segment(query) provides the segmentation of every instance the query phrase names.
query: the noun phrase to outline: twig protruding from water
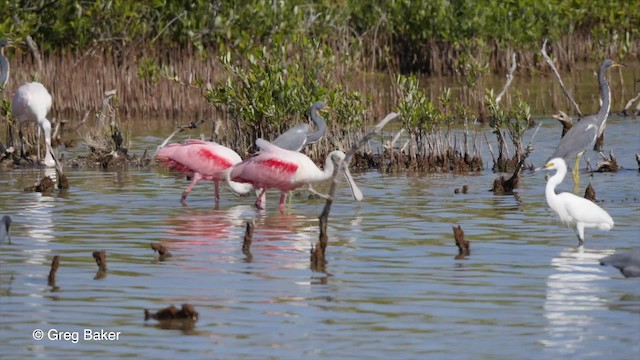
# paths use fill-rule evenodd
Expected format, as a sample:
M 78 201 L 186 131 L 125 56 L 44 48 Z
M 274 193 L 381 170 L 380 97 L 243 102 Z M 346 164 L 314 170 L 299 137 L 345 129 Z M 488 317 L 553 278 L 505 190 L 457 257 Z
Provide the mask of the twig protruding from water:
M 584 198 L 585 198 L 595 203 L 596 201 L 596 195 L 595 190 L 590 182 L 585 190 Z
M 172 255 L 167 248 L 163 245 L 159 243 L 151 243 L 150 245 L 151 249 L 158 253 L 159 255 L 160 260 L 163 260 L 168 257 L 171 257 Z
M 328 227 L 328 218 L 338 185 L 338 175 L 342 172 L 344 167 L 348 167 L 351 159 L 356 151 L 370 140 L 374 135 L 378 133 L 391 121 L 399 116 L 399 113 L 391 112 L 373 128 L 374 129 L 361 138 L 359 142 L 355 143 L 346 154 L 345 158 L 340 165 L 335 168 L 332 177 L 331 185 L 325 205 L 319 219 L 319 239 L 315 247 L 311 248 L 311 254 L 310 258 L 312 271 L 324 272 L 326 264 L 325 254 L 328 241 L 327 229 Z
M 249 262 L 252 260 L 253 256 L 250 250 L 250 247 L 252 243 L 253 238 L 253 234 L 255 227 L 255 223 L 252 219 L 252 221 L 247 221 L 246 224 L 246 229 L 243 241 L 242 251 L 243 253 L 246 257 Z
M 183 131 L 186 129 L 196 129 L 199 125 L 203 123 L 205 121 L 202 119 L 198 120 L 192 121 L 190 123 L 186 125 L 182 125 L 176 128 L 157 148 L 155 154 L 154 152 L 154 157 L 160 149 L 164 147 L 170 140 L 174 136 L 178 133 Z
M 98 266 L 98 271 L 95 276 L 94 279 L 101 279 L 105 277 L 107 273 L 107 264 L 106 253 L 105 249 L 100 251 L 95 251 L 93 252 L 93 256 Z
M 456 245 L 458 248 L 458 255 L 454 259 L 461 259 L 469 255 L 470 255 L 470 241 L 464 240 L 464 231 L 462 230 L 460 225 L 451 227 L 453 228 L 454 237 Z
M 603 162 L 597 162 L 597 168 L 596 172 L 616 172 L 619 170 L 620 166 L 618 165 L 616 157 L 615 157 L 613 152 L 611 149 L 608 159 L 601 151 L 599 155 L 603 158 Z
M 50 272 L 48 276 L 48 285 L 51 286 L 55 286 L 56 278 L 56 273 L 59 267 L 59 261 L 60 257 L 61 256 L 58 255 L 54 256 L 52 261 L 51 266 Z

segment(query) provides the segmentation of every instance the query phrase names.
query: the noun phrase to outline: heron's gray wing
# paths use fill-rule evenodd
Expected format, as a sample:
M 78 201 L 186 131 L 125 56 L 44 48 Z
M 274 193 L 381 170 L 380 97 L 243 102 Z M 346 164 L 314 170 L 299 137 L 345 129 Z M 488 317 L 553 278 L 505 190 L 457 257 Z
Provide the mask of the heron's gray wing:
M 300 151 L 307 142 L 307 137 L 311 130 L 310 126 L 307 124 L 298 124 L 285 132 L 276 138 L 272 143 L 273 144 L 281 148 L 293 151 Z
M 567 161 L 574 160 L 578 154 L 592 146 L 596 138 L 598 131 L 598 127 L 595 123 L 595 116 L 589 116 L 584 118 L 570 129 L 561 140 L 558 146 L 549 158 L 550 159 L 560 157 Z

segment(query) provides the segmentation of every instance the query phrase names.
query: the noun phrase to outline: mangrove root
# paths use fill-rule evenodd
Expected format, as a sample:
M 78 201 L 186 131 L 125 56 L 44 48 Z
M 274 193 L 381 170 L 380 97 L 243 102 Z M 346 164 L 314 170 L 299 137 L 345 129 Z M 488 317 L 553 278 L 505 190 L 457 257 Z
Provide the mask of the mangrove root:
M 55 286 L 56 278 L 56 273 L 59 267 L 59 258 L 61 258 L 58 255 L 54 256 L 52 261 L 51 266 L 50 272 L 48 278 L 48 285 L 51 286 Z
M 150 245 L 151 249 L 158 253 L 159 255 L 160 260 L 163 260 L 168 257 L 171 257 L 172 255 L 167 248 L 163 245 L 159 243 L 151 243 Z
M 186 320 L 197 321 L 199 316 L 193 305 L 185 303 L 186 304 L 182 304 L 182 309 L 178 310 L 174 305 L 168 307 L 160 310 L 152 314 L 148 309 L 144 309 L 145 321 L 151 319 L 155 319 L 160 321 L 165 320 Z
M 590 182 L 585 191 L 584 198 L 585 198 L 595 203 L 596 201 L 596 194 L 594 189 L 591 183 Z
M 605 155 L 601 153 L 600 154 L 603 159 L 603 161 L 597 163 L 597 168 L 596 172 L 616 172 L 619 170 L 619 166 L 615 157 L 613 153 L 613 151 L 610 151 L 608 159 Z
M 48 193 L 52 191 L 55 187 L 55 184 L 53 180 L 48 176 L 44 176 L 37 185 L 25 188 L 24 191 L 29 192 L 33 192 Z
M 255 224 L 254 221 L 247 221 L 246 225 L 246 229 L 243 241 L 242 251 L 243 253 L 246 257 L 248 261 L 251 261 L 253 257 L 251 252 L 250 249 L 252 243 L 253 237 L 253 233 L 255 228 Z
M 93 252 L 93 256 L 99 268 L 100 273 L 101 272 L 106 272 L 107 270 L 107 262 L 106 253 L 105 249 L 100 251 L 95 251 Z
M 460 225 L 456 226 L 458 227 L 452 226 L 453 230 L 455 242 L 458 249 L 458 255 L 454 258 L 460 259 L 470 255 L 470 241 L 464 240 L 464 231 L 462 230 Z

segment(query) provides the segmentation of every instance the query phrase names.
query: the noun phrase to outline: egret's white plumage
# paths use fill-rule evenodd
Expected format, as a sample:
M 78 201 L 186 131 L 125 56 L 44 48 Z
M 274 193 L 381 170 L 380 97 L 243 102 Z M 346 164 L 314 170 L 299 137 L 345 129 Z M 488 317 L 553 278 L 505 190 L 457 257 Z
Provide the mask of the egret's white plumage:
M 574 226 L 579 239 L 579 245 L 583 245 L 585 228 L 596 228 L 601 230 L 607 231 L 614 227 L 614 222 L 610 215 L 599 206 L 591 201 L 571 193 L 565 192 L 558 194 L 555 191 L 556 186 L 562 182 L 567 172 L 567 166 L 565 161 L 561 158 L 553 158 L 545 165 L 544 170 L 557 170 L 556 174 L 549 178 L 546 186 L 545 195 L 548 204 L 551 209 L 556 212 L 562 222 L 568 226 Z

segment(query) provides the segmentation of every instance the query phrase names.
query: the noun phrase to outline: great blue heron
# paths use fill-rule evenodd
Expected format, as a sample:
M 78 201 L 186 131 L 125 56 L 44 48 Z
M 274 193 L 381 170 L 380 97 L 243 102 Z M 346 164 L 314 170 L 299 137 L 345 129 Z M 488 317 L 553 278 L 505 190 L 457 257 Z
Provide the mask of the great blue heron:
M 559 158 L 563 158 L 566 162 L 575 159 L 575 165 L 572 172 L 574 182 L 577 186 L 579 182 L 578 168 L 581 155 L 590 147 L 593 145 L 597 137 L 604 132 L 606 122 L 610 109 L 610 88 L 605 75 L 606 70 L 611 67 L 625 66 L 607 58 L 600 66 L 598 77 L 600 92 L 600 97 L 602 101 L 600 109 L 596 114 L 587 116 L 582 119 L 571 127 L 562 138 L 558 146 L 548 159 Z
M 310 110 L 312 120 L 316 125 L 318 129 L 314 132 L 309 124 L 305 123 L 299 124 L 291 128 L 276 138 L 272 143 L 277 146 L 284 149 L 294 151 L 300 151 L 305 145 L 314 143 L 320 140 L 324 135 L 326 131 L 326 125 L 325 121 L 318 113 L 319 110 L 325 106 L 325 102 L 319 101 L 312 104 L 311 111 Z
M 46 117 L 52 106 L 52 97 L 43 85 L 38 82 L 29 82 L 19 87 L 13 95 L 11 107 L 13 115 L 19 123 L 20 129 L 26 122 L 36 122 L 39 128 L 39 132 L 42 131 L 44 135 L 46 146 L 46 150 L 44 162 L 45 166 L 52 167 L 56 165 L 52 155 L 51 142 L 51 123 Z M 0 69 L 1 73 L 0 82 L 5 86 L 8 80 L 10 67 L 7 59 L 4 55 L 3 48 L 14 43 L 10 40 L 6 39 L 0 42 Z M 40 160 L 40 134 L 38 134 L 38 160 Z
M 623 251 L 616 251 L 616 253 L 600 259 L 600 265 L 609 265 L 619 269 L 622 274 L 626 277 L 640 277 L 640 249 L 633 249 L 635 250 Z
M 574 226 L 579 240 L 579 247 L 584 244 L 584 228 L 596 228 L 607 231 L 614 227 L 614 222 L 610 215 L 599 206 L 591 201 L 568 192 L 556 194 L 555 190 L 556 186 L 560 184 L 566 175 L 567 169 L 565 161 L 561 158 L 554 158 L 547 163 L 545 167 L 537 170 L 557 170 L 555 175 L 548 179 L 545 192 L 546 199 L 549 206 L 559 217 L 562 223 L 570 226 Z
M 6 215 L 4 215 L 0 221 L 0 243 L 1 245 L 4 241 L 6 237 L 7 238 L 9 243 L 11 243 L 10 233 L 10 229 L 12 222 L 12 220 L 10 216 Z

